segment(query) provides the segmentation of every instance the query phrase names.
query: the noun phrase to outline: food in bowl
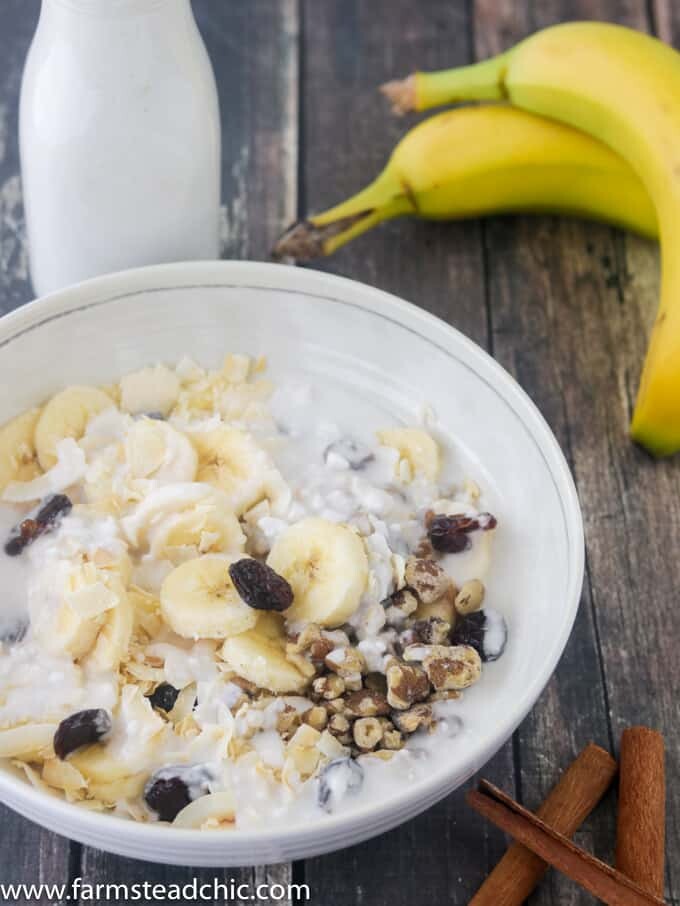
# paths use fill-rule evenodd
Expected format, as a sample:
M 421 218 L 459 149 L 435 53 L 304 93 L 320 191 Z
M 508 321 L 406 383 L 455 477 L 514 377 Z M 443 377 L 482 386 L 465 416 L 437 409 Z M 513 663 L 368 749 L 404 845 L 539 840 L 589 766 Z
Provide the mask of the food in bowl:
M 419 426 L 376 426 L 375 434 L 334 423 L 328 412 L 313 410 L 306 386 L 268 382 L 262 361 L 231 354 L 216 372 L 188 360 L 144 368 L 107 387 L 71 386 L 0 428 L 0 508 L 5 540 L 1 561 L 5 595 L 0 615 L 0 755 L 21 768 L 29 780 L 84 808 L 110 811 L 140 821 L 162 821 L 193 828 L 249 827 L 324 817 L 378 798 L 428 772 L 432 755 L 466 730 L 456 707 L 461 696 L 505 650 L 506 620 L 486 602 L 484 585 L 497 520 L 485 510 L 477 484 L 446 469 L 448 452 L 427 412 Z

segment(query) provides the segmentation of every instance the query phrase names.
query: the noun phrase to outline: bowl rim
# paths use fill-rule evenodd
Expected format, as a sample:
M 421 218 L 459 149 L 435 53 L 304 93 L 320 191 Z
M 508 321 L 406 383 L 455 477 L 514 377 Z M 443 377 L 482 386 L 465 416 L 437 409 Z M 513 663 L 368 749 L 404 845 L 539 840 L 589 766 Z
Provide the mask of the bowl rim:
M 567 460 L 545 418 L 516 380 L 478 344 L 438 317 L 397 296 L 355 280 L 320 271 L 266 262 L 242 261 L 194 261 L 150 266 L 112 273 L 70 286 L 21 306 L 0 318 L 0 350 L 19 336 L 72 313 L 109 304 L 140 293 L 192 288 L 244 287 L 246 280 L 252 288 L 308 295 L 353 306 L 388 319 L 434 343 L 448 356 L 453 355 L 452 346 L 464 351 L 467 359 L 461 362 L 494 389 L 520 421 L 538 449 L 553 480 L 562 507 L 568 554 L 569 583 L 563 595 L 562 617 L 541 668 L 518 700 L 517 705 L 495 729 L 493 742 L 474 745 L 454 774 L 440 769 L 381 802 L 360 806 L 346 814 L 332 815 L 312 827 L 300 822 L 284 827 L 223 830 L 176 829 L 166 825 L 137 823 L 115 815 L 88 811 L 39 790 L 21 778 L 0 771 L 0 799 L 19 812 L 52 829 L 87 843 L 89 833 L 105 843 L 115 832 L 124 836 L 129 846 L 166 842 L 172 837 L 173 849 L 200 841 L 217 856 L 220 849 L 228 850 L 231 841 L 243 844 L 281 841 L 293 844 L 318 836 L 341 838 L 344 832 L 362 825 L 362 839 L 385 830 L 421 812 L 463 783 L 502 747 L 534 705 L 553 674 L 567 644 L 577 613 L 583 584 L 585 553 L 583 522 L 575 484 Z M 367 818 L 372 817 L 376 828 L 368 828 Z M 318 851 L 327 851 L 334 847 L 320 845 Z M 358 842 L 353 834 L 346 842 Z

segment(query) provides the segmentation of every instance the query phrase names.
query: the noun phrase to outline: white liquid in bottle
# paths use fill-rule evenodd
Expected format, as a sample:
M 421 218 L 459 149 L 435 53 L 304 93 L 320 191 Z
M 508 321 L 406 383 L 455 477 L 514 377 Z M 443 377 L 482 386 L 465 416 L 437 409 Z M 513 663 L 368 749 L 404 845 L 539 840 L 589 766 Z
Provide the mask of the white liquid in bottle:
M 20 149 L 32 282 L 39 296 L 91 276 L 139 265 L 219 257 L 220 119 L 214 75 L 188 0 L 43 0 L 39 22 L 24 70 L 20 108 Z

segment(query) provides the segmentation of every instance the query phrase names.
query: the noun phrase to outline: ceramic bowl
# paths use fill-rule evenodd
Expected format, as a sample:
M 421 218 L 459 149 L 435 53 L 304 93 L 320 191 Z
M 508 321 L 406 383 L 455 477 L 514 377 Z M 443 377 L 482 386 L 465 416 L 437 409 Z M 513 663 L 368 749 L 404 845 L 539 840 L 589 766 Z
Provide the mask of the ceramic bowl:
M 318 272 L 263 263 L 203 262 L 145 268 L 94 279 L 32 303 L 0 319 L 0 382 L 8 389 L 0 403 L 1 422 L 71 383 L 108 383 L 126 372 L 159 360 L 174 362 L 186 353 L 205 365 L 216 366 L 228 350 L 266 355 L 273 375 L 293 373 L 358 407 L 369 407 L 384 420 L 414 422 L 425 402 L 432 406 L 461 466 L 483 486 L 499 520 L 489 592 L 510 623 L 510 640 L 504 657 L 485 671 L 483 681 L 469 693 L 485 718 L 423 780 L 393 791 L 380 801 L 358 802 L 350 814 L 327 817 L 317 823 L 247 831 L 184 831 L 83 810 L 33 788 L 9 766 L 0 767 L 0 798 L 13 809 L 41 825 L 80 842 L 127 856 L 182 865 L 236 866 L 305 858 L 357 843 L 412 818 L 454 790 L 488 761 L 531 709 L 554 670 L 567 641 L 577 610 L 583 577 L 584 549 L 581 516 L 573 481 L 558 443 L 533 403 L 513 379 L 479 347 L 450 326 L 405 301 L 359 283 Z

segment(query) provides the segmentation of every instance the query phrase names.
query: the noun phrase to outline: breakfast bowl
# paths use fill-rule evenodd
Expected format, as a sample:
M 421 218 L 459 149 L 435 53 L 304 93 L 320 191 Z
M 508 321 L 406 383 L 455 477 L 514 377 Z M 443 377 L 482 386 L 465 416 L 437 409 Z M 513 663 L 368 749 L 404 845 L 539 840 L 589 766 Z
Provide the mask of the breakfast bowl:
M 391 426 L 427 425 L 446 451 L 447 470 L 484 504 L 475 528 L 494 528 L 493 553 L 484 576 L 485 595 L 508 630 L 503 658 L 487 657 L 481 682 L 447 700 L 446 732 L 432 737 L 437 743 L 413 748 L 421 769 L 402 773 L 370 767 L 378 782 L 352 796 L 347 808 L 316 813 L 292 812 L 286 820 L 189 829 L 154 820 L 138 820 L 70 803 L 41 782 L 28 783 L 25 772 L 8 758 L 0 763 L 0 800 L 30 820 L 82 843 L 126 856 L 180 865 L 237 866 L 305 858 L 352 845 L 406 821 L 449 794 L 482 767 L 505 742 L 532 707 L 558 664 L 576 615 L 583 577 L 584 547 L 580 508 L 567 463 L 545 420 L 517 383 L 479 347 L 442 321 L 393 296 L 350 280 L 308 270 L 252 262 L 200 262 L 144 268 L 101 277 L 38 300 L 0 319 L 0 372 L 8 389 L 0 405 L 1 424 L 71 386 L 109 386 L 125 375 L 158 363 L 173 364 L 189 358 L 207 368 L 218 368 L 226 353 L 244 353 L 265 365 L 286 419 L 317 428 L 331 422 L 365 433 Z

